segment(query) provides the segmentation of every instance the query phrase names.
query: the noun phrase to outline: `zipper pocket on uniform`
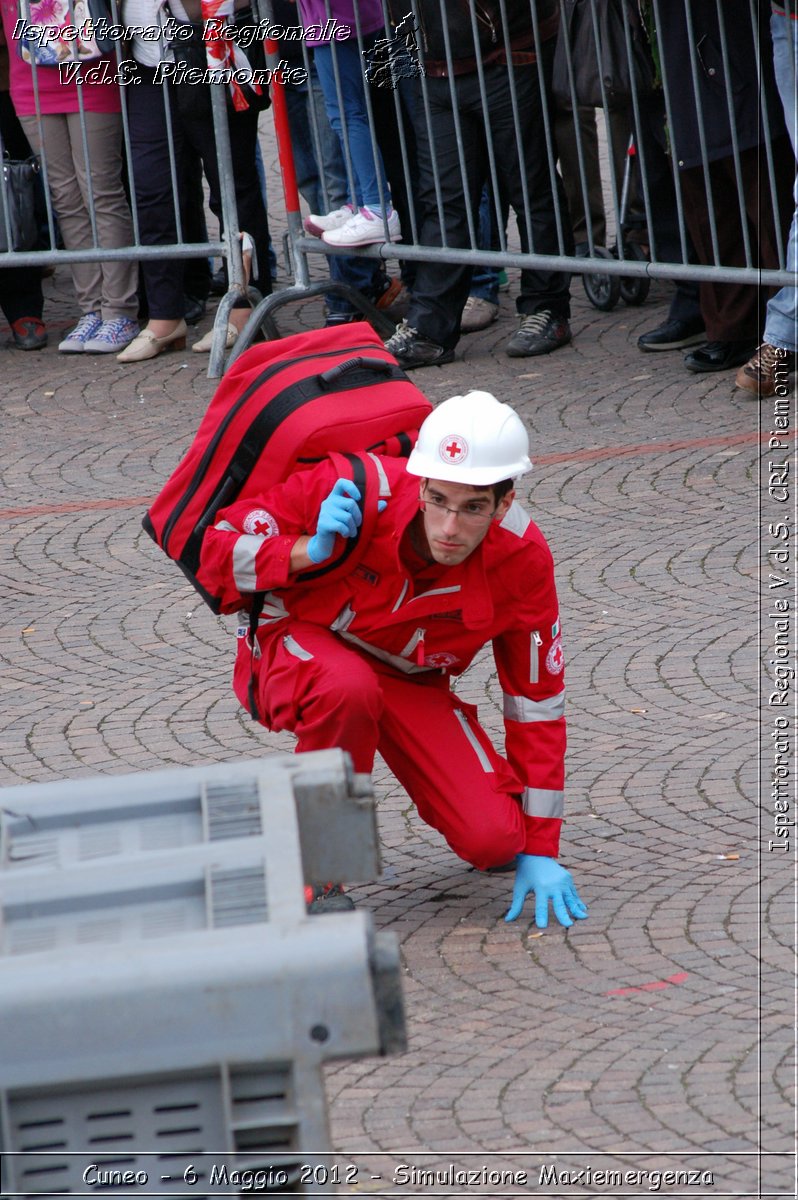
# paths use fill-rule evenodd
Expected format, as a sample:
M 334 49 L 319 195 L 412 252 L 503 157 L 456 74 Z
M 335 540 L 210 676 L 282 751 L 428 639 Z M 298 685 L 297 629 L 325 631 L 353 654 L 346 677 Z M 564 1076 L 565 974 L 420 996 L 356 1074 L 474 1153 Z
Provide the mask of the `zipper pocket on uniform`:
M 539 649 L 543 645 L 543 641 L 539 631 L 533 631 L 531 635 L 530 660 L 530 683 L 536 684 L 539 680 Z
M 409 659 L 414 656 L 418 666 L 423 666 L 425 657 L 425 629 L 418 628 L 400 653 L 400 658 Z

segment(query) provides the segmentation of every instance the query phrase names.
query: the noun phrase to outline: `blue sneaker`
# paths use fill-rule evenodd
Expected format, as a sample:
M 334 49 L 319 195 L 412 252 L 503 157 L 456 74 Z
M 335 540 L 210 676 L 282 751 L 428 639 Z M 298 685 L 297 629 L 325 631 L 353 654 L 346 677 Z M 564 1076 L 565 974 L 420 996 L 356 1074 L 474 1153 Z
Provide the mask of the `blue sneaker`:
M 95 311 L 84 314 L 70 333 L 59 343 L 58 350 L 65 353 L 83 352 L 87 341 L 94 336 L 103 324 L 100 313 Z
M 140 329 L 138 322 L 130 318 L 121 317 L 110 321 L 102 322 L 95 332 L 84 344 L 84 350 L 89 353 L 110 353 L 120 351 L 130 344 L 139 333 Z

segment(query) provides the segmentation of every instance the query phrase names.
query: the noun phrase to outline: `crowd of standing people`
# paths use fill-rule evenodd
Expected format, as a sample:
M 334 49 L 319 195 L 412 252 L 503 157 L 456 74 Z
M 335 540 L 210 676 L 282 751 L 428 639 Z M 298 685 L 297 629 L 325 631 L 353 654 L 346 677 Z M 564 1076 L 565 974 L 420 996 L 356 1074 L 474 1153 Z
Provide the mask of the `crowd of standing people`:
M 486 0 L 482 2 L 425 0 L 274 0 L 272 16 L 286 32 L 280 52 L 303 67 L 304 82 L 287 87 L 288 114 L 300 188 L 309 209 L 304 228 L 337 252 L 327 259 L 331 282 L 346 283 L 400 321 L 387 346 L 406 369 L 450 362 L 460 337 L 497 319 L 500 274 L 447 251 L 505 249 L 512 210 L 521 250 L 543 260 L 521 271 L 515 303 L 519 324 L 505 346 L 510 358 L 548 355 L 569 344 L 571 278 L 563 258 L 603 251 L 607 228 L 604 194 L 635 212 L 637 244 L 658 261 L 702 264 L 702 282 L 677 282 L 667 320 L 639 337 L 641 352 L 684 350 L 686 369 L 697 373 L 736 370 L 737 385 L 754 395 L 770 395 L 796 350 L 795 288 L 712 280 L 712 266 L 795 269 L 796 17 L 794 0 L 757 6 L 754 26 L 748 0 L 597 1 L 598 9 L 617 13 L 651 68 L 603 94 L 611 179 L 602 178 L 597 150 L 595 99 L 580 100 L 591 66 L 568 47 L 571 96 L 554 95 L 555 58 L 586 0 Z M 15 37 L 21 13 L 34 20 L 43 0 L 0 0 L 8 78 L 0 78 L 2 145 L 10 157 L 43 156 L 59 245 L 68 250 L 203 243 L 207 238 L 205 207 L 222 224 L 222 187 L 207 85 L 161 78 L 160 64 L 185 52 L 174 26 L 200 28 L 207 11 L 198 0 L 121 0 L 120 20 L 140 33 L 80 65 L 85 82 L 61 70 L 74 48 L 48 62 Z M 141 361 L 186 344 L 187 324 L 200 320 L 213 283 L 209 259 L 162 255 L 72 264 L 77 321 L 58 345 L 63 353 L 114 354 L 121 363 Z M 271 292 L 273 267 L 257 121 L 269 98 L 226 86 L 232 176 L 240 228 L 248 234 L 251 283 L 261 296 Z M 38 268 L 0 269 L 0 298 L 16 347 L 37 350 L 47 341 Z M 429 258 L 403 262 L 392 280 L 381 261 L 357 254 L 360 247 L 386 242 L 400 256 L 402 240 L 437 250 Z M 350 299 L 330 288 L 324 319 L 334 325 L 360 316 Z M 258 22 L 248 0 L 216 4 L 222 19 L 244 27 Z M 233 345 L 250 312 L 243 293 L 231 311 L 226 345 Z M 636 187 L 622 178 L 630 138 L 638 166 Z M 49 9 L 76 10 L 69 0 L 46 0 Z M 123 53 L 135 80 L 118 71 Z M 209 334 L 193 348 L 210 349 Z

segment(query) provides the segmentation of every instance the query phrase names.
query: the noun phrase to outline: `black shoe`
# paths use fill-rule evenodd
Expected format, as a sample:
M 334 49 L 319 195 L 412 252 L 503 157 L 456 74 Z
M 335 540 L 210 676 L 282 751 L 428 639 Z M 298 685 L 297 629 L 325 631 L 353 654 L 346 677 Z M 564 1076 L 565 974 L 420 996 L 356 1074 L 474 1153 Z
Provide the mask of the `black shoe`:
M 713 341 L 707 343 L 684 357 L 684 365 L 690 371 L 699 373 L 723 371 L 742 365 L 748 361 L 757 349 L 757 343 L 748 341 Z
M 638 338 L 637 345 L 641 351 L 665 351 L 679 349 L 706 341 L 706 337 L 703 320 L 699 318 L 690 320 L 668 320 L 657 327 L 643 334 Z
M 43 348 L 47 345 L 48 337 L 44 323 L 39 318 L 23 317 L 14 321 L 10 326 L 12 335 L 11 345 L 22 350 L 38 350 Z
M 184 297 L 184 319 L 187 325 L 196 325 L 206 313 L 206 304 L 205 300 L 186 294 Z
M 431 365 L 443 365 L 454 360 L 454 351 L 445 348 L 421 336 L 417 330 L 403 320 L 392 336 L 384 343 L 385 347 L 405 370 Z
M 543 310 L 536 313 L 521 315 L 519 328 L 506 345 L 506 353 L 511 357 L 526 357 L 547 354 L 569 343 L 572 339 L 570 327 L 566 318 L 556 317 L 548 310 Z
M 342 312 L 330 312 L 325 309 L 325 327 L 334 327 L 363 320 L 363 314 L 355 311 Z
M 355 905 L 351 898 L 345 892 L 341 885 L 332 883 L 324 885 L 309 885 L 305 887 L 305 894 L 306 910 L 310 914 L 350 911 L 355 910 Z

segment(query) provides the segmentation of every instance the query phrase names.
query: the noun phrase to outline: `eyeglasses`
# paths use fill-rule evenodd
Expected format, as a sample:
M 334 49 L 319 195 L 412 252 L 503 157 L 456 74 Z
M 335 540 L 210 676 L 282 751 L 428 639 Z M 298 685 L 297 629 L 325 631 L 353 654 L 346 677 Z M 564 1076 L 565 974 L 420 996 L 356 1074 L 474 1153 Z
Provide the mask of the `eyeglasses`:
M 452 508 L 433 498 L 423 498 L 423 492 L 419 502 L 421 511 L 435 515 L 443 519 L 445 514 L 453 515 L 467 524 L 475 526 L 488 524 L 493 518 L 498 509 L 487 511 L 482 507 L 478 507 L 476 502 L 463 508 Z

